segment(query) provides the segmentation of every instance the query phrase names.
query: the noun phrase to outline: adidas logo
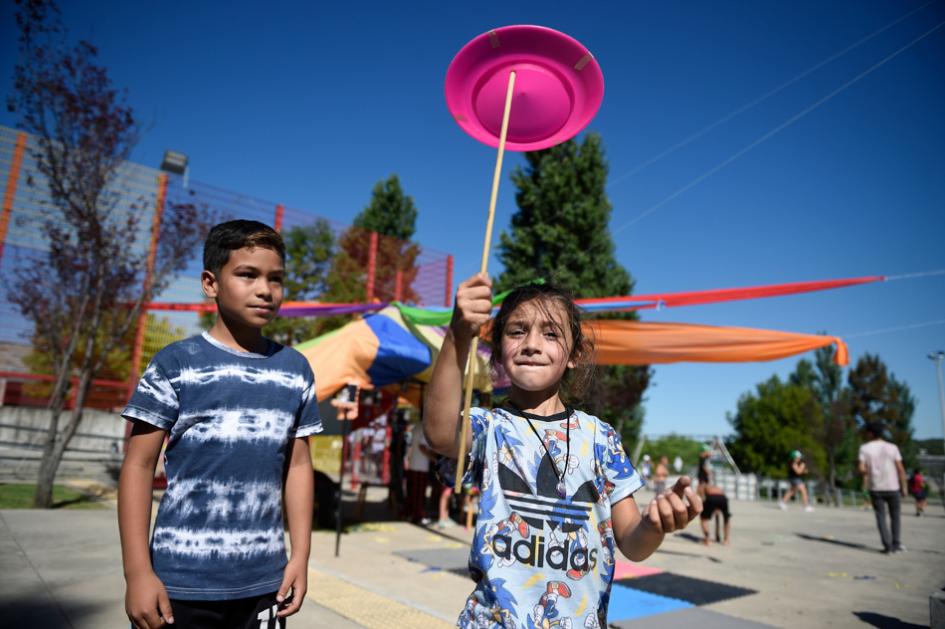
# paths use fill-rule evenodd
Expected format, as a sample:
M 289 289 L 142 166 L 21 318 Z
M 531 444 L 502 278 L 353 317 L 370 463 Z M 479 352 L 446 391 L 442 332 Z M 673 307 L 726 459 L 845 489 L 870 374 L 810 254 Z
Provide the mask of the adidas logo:
M 498 484 L 513 511 L 519 514 L 528 524 L 541 530 L 546 523 L 553 530 L 559 529 L 562 533 L 573 533 L 583 528 L 585 523 L 590 519 L 591 507 L 599 500 L 599 494 L 593 482 L 589 480 L 582 484 L 572 496 L 561 498 L 557 492 L 558 478 L 548 457 L 542 457 L 537 474 L 537 493 L 533 493 L 527 482 L 512 469 L 500 462 L 498 466 Z

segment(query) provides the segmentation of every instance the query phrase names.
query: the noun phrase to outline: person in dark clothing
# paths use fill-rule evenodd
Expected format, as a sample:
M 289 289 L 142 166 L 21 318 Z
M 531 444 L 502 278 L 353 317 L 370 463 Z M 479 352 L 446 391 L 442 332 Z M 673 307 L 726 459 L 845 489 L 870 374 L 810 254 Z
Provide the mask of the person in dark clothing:
M 724 537 L 721 542 L 727 546 L 730 542 L 730 515 L 727 496 L 720 487 L 708 484 L 705 488 L 705 499 L 703 503 L 703 510 L 700 518 L 700 522 L 703 533 L 703 544 L 709 545 L 710 541 L 709 521 L 715 516 L 716 520 L 715 534 L 716 540 L 720 541 L 718 514 L 722 516 L 724 523 Z

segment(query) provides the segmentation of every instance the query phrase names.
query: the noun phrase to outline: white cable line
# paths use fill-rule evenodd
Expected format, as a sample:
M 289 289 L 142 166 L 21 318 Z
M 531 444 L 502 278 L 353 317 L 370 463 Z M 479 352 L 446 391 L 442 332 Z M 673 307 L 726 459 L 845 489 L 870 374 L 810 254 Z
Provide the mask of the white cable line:
M 847 340 L 852 338 L 856 338 L 906 330 L 945 324 L 945 319 L 937 320 L 880 329 L 845 335 L 840 335 L 840 338 Z
M 719 126 L 754 107 L 787 88 L 819 69 L 837 59 L 903 21 L 931 4 L 937 0 L 930 0 L 924 4 L 916 8 L 881 28 L 867 35 L 840 51 L 832 55 L 783 83 L 719 119 L 711 124 L 635 167 L 629 171 L 617 177 L 608 184 L 609 188 L 630 177 L 670 154 L 687 145 Z
M 868 75 L 940 28 L 945 25 L 943 21 L 850 80 L 755 140 L 715 166 L 697 177 L 665 198 L 643 211 L 634 218 L 613 230 L 614 235 L 633 225 L 736 160 L 743 155 L 789 126 L 828 101 L 852 85 Z
M 945 269 L 935 270 L 922 272 L 918 272 L 898 275 L 886 276 L 886 281 L 890 281 L 904 279 L 910 279 L 920 277 L 924 277 L 941 275 L 945 275 Z

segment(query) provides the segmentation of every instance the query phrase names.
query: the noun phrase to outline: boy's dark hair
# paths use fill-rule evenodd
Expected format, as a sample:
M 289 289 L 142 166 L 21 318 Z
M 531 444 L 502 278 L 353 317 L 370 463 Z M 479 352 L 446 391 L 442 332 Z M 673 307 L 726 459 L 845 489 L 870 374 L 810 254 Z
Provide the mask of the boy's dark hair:
M 208 234 L 204 245 L 203 260 L 204 270 L 210 271 L 216 275 L 228 261 L 231 251 L 247 247 L 252 248 L 259 247 L 271 249 L 278 253 L 284 264 L 285 258 L 285 247 L 281 236 L 274 230 L 266 224 L 257 221 L 240 219 L 221 223 L 213 227 Z
M 885 425 L 880 422 L 867 422 L 864 427 L 864 433 L 868 436 L 872 436 L 876 438 L 883 438 L 885 430 Z
M 561 382 L 561 396 L 563 400 L 570 401 L 580 397 L 590 382 L 594 371 L 593 356 L 594 347 L 592 341 L 584 332 L 582 325 L 582 314 L 569 291 L 561 287 L 548 283 L 531 283 L 516 288 L 506 296 L 493 322 L 491 334 L 491 363 L 494 367 L 502 363 L 501 348 L 506 326 L 511 315 L 520 305 L 533 301 L 548 315 L 548 320 L 556 321 L 549 311 L 549 306 L 553 304 L 559 305 L 566 318 L 563 323 L 567 328 L 573 343 L 567 360 L 573 361 L 576 367 L 566 369 Z M 559 338 L 565 339 L 562 328 L 559 332 Z

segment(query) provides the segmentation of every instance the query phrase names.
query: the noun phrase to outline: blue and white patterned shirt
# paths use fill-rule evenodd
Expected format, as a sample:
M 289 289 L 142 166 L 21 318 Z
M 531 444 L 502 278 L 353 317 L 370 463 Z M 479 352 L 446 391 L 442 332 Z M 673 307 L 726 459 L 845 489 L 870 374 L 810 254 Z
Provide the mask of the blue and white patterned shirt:
M 225 346 L 206 333 L 168 345 L 154 356 L 122 414 L 128 420 L 146 422 L 170 433 L 164 458 L 168 485 L 158 512 L 151 543 L 151 564 L 172 598 L 187 600 L 224 600 L 252 597 L 276 591 L 281 583 L 286 562 L 283 521 L 283 477 L 290 440 L 321 432 L 313 374 L 307 361 L 299 352 L 271 341 L 266 354 L 242 352 Z
M 549 627 L 606 628 L 607 611 L 617 552 L 611 517 L 612 505 L 632 495 L 644 482 L 630 462 L 613 427 L 595 417 L 574 409 L 544 418 L 510 409 L 471 409 L 471 452 L 463 481 L 481 487 L 480 508 L 468 566 L 476 585 L 456 623 L 462 629 L 532 629 Z

